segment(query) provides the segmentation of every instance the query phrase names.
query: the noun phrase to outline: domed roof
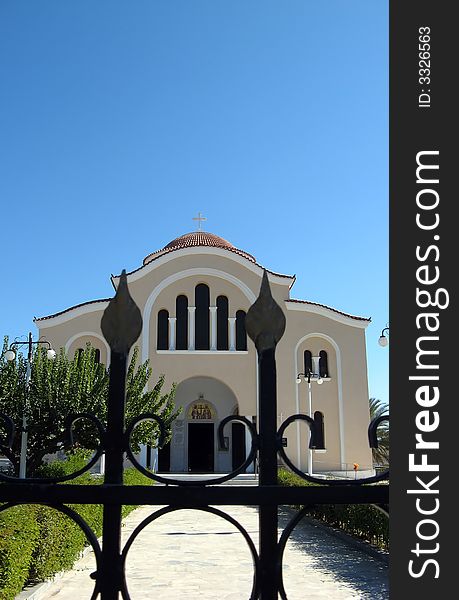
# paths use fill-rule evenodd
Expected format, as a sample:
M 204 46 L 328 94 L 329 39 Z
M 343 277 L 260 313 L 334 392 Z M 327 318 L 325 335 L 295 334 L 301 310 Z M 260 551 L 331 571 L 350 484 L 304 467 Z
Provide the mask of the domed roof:
M 209 246 L 235 248 L 231 243 L 217 235 L 203 231 L 193 231 L 195 232 L 188 233 L 176 238 L 167 244 L 163 249 L 170 249 L 180 247 L 180 248 L 192 246 Z
M 201 246 L 221 248 L 234 252 L 246 258 L 252 262 L 256 262 L 256 259 L 248 253 L 235 247 L 228 241 L 221 237 L 211 233 L 199 230 L 185 234 L 174 239 L 167 244 L 161 249 L 147 256 L 143 262 L 144 265 L 163 254 L 173 251 L 187 248 Z

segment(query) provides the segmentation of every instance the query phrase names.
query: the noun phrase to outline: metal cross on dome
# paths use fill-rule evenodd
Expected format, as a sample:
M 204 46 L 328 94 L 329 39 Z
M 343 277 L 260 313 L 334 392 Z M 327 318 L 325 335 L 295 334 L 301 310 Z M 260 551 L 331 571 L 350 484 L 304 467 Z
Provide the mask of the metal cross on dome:
M 201 212 L 198 212 L 198 216 L 193 218 L 194 221 L 198 221 L 197 230 L 200 231 L 202 230 L 202 222 L 207 220 L 207 218 L 202 216 Z

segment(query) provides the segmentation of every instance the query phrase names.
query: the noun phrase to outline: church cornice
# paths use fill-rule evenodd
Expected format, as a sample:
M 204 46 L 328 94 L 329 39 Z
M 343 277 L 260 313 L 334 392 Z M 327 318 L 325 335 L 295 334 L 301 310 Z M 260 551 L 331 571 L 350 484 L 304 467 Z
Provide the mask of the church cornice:
M 332 319 L 344 324 L 347 324 L 355 327 L 366 328 L 371 321 L 372 318 L 353 315 L 344 312 L 332 307 L 322 304 L 304 300 L 294 299 L 287 299 L 285 303 L 287 310 L 312 312 Z
M 234 261 L 255 273 L 261 275 L 265 269 L 262 265 L 247 258 L 236 249 L 223 247 L 196 246 L 187 248 L 174 248 L 151 259 L 147 263 L 132 271 L 127 273 L 128 281 L 136 281 L 151 272 L 152 270 L 173 259 L 192 254 L 197 255 L 215 255 L 229 258 Z M 296 276 L 277 273 L 266 269 L 270 276 L 270 282 L 286 285 L 287 281 L 290 290 L 296 280 Z M 112 283 L 116 289 L 115 281 L 119 280 L 119 275 L 111 275 Z
M 40 328 L 58 325 L 70 319 L 76 318 L 81 315 L 104 310 L 112 298 L 101 299 L 93 300 L 81 303 L 65 309 L 56 313 L 42 317 L 34 317 L 34 323 L 38 323 Z M 51 320 L 54 322 L 48 323 L 46 322 Z

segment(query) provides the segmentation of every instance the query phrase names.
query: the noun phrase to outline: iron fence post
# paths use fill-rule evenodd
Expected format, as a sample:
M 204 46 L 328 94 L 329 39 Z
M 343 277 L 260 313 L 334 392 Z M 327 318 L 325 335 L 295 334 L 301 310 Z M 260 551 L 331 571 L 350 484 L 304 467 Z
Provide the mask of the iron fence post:
M 246 331 L 255 344 L 258 356 L 259 372 L 259 400 L 258 404 L 259 420 L 259 486 L 277 486 L 277 386 L 275 354 L 276 347 L 285 330 L 285 315 L 272 296 L 267 273 L 264 271 L 258 298 L 250 308 L 246 317 Z M 259 507 L 260 579 L 259 589 L 261 600 L 277 600 L 280 581 L 278 559 L 278 504 L 274 503 Z
M 277 449 L 275 444 L 277 419 L 276 377 L 275 349 L 269 349 L 259 354 L 259 434 L 260 438 L 259 461 L 259 482 L 260 486 L 271 485 L 277 485 Z M 278 504 L 260 505 L 259 512 L 260 569 L 260 590 L 262 600 L 276 600 L 278 596 L 278 575 L 277 554 Z
M 127 355 L 112 351 L 110 370 L 107 424 L 105 443 L 106 452 L 104 484 L 122 484 L 123 480 L 125 391 Z M 100 581 L 101 600 L 117 600 L 122 586 L 123 574 L 121 560 L 121 530 L 122 506 L 118 501 L 104 505 L 103 520 L 102 573 L 99 581 Z
M 142 328 L 142 320 L 139 309 L 131 297 L 128 289 L 126 273 L 123 269 L 115 296 L 110 302 L 104 313 L 101 323 L 102 332 L 111 349 L 109 389 L 107 416 L 107 425 L 104 443 L 106 456 L 104 484 L 118 486 L 123 484 L 124 453 L 126 444 L 124 422 L 125 418 L 126 369 L 129 350 L 138 338 Z M 121 531 L 122 505 L 119 501 L 104 503 L 103 522 L 103 540 L 101 564 L 102 573 L 97 578 L 102 600 L 117 600 L 123 587 L 124 580 L 121 550 Z

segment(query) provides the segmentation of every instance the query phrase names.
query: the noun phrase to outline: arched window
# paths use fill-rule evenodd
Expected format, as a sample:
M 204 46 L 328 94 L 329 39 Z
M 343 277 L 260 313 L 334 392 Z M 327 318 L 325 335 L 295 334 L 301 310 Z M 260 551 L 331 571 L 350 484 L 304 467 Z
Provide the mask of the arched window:
M 176 299 L 176 344 L 175 346 L 177 350 L 188 350 L 188 298 L 184 295 L 179 295 Z
M 327 352 L 323 350 L 322 349 L 319 353 L 319 373 L 321 377 L 329 377 L 328 363 L 328 359 Z
M 242 310 L 238 310 L 236 313 L 236 350 L 243 350 L 243 351 L 247 350 L 247 338 L 245 325 L 245 321 L 246 313 Z
M 99 349 L 95 349 L 94 358 L 95 363 L 99 364 L 100 363 L 101 353 Z
M 312 352 L 308 350 L 304 350 L 304 372 L 306 376 L 310 371 L 312 374 L 313 370 L 312 359 Z
M 317 410 L 314 414 L 314 421 L 317 434 L 316 444 L 315 448 L 316 450 L 325 449 L 324 421 L 323 413 Z
M 217 350 L 228 350 L 228 298 L 225 296 L 219 296 L 216 301 L 217 309 Z
M 196 350 L 209 350 L 210 346 L 209 341 L 209 335 L 210 331 L 209 324 L 209 314 L 210 296 L 209 287 L 205 284 L 198 284 L 195 289 L 195 304 L 196 308 L 195 317 L 195 346 Z
M 157 329 L 157 350 L 168 350 L 169 346 L 169 314 L 167 310 L 163 309 L 158 312 Z

